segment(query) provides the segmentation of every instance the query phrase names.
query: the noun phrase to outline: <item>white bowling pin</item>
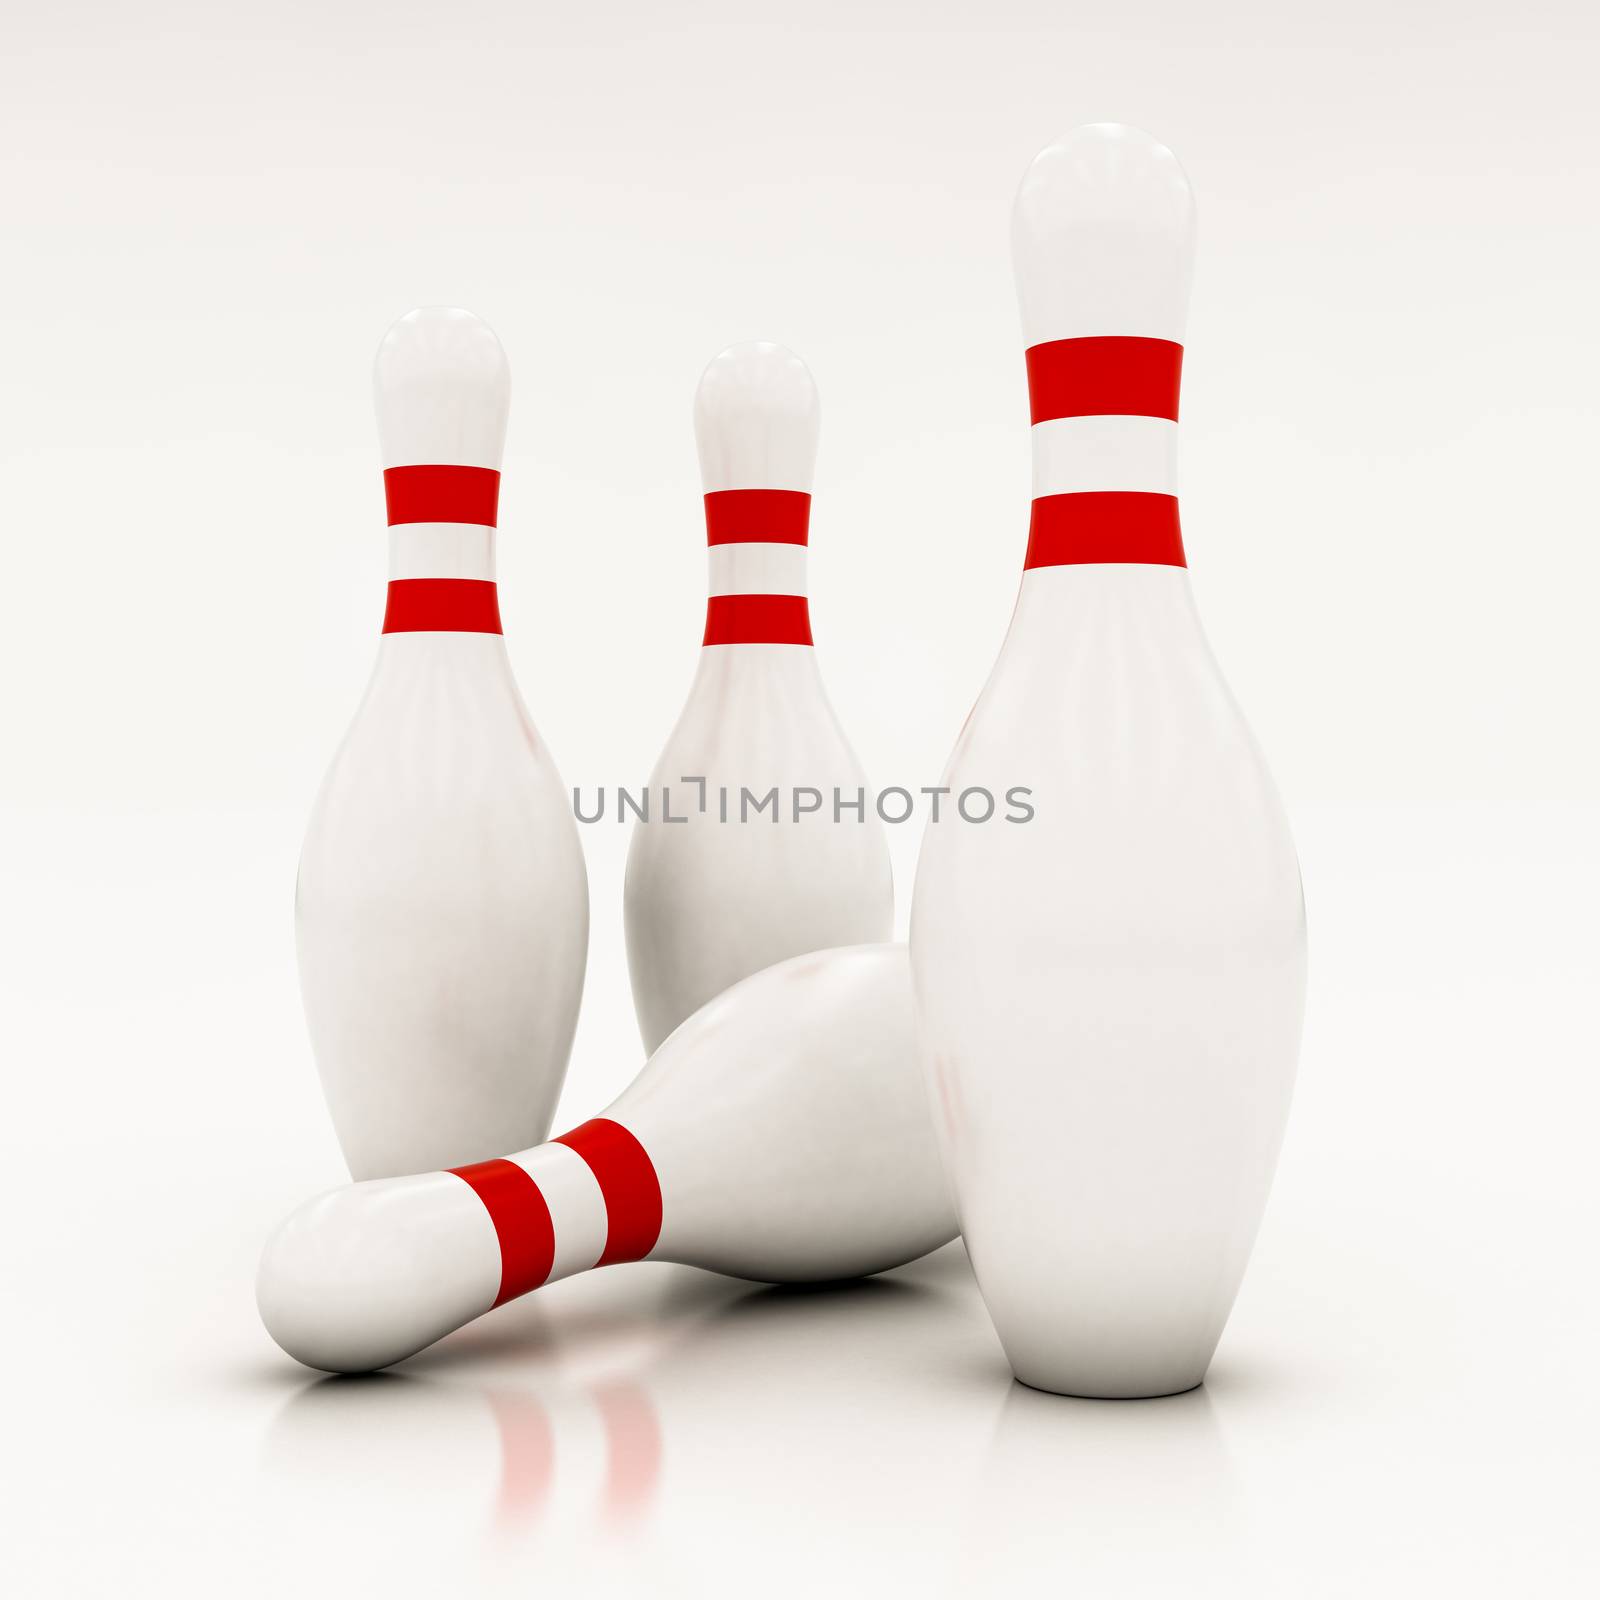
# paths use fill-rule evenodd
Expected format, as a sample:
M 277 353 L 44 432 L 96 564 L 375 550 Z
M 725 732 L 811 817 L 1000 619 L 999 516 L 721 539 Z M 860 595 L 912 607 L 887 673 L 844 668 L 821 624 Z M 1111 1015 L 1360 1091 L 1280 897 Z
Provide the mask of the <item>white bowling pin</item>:
M 1172 153 L 1138 130 L 1101 124 L 1075 130 L 1035 159 L 1015 201 L 1013 240 L 1032 401 L 1035 493 L 1027 558 L 1015 615 L 996 666 L 956 745 L 946 781 L 953 789 L 1031 787 L 1032 821 L 927 828 L 911 919 L 921 1036 L 959 1218 L 986 1303 L 1016 1375 L 1032 1386 L 1078 1395 L 1130 1397 L 1180 1391 L 1201 1382 L 1237 1291 L 1270 1186 L 1291 1093 L 1302 1017 L 1305 947 L 1302 889 L 1290 834 L 1269 774 L 1210 652 L 1194 606 L 1178 525 L 1175 474 L 1177 396 L 1195 227 L 1191 188 Z
M 375 361 L 375 392 L 390 526 L 388 603 L 376 670 L 315 804 L 301 858 L 295 909 L 303 998 L 326 1097 L 351 1173 L 360 1180 L 470 1161 L 547 1135 L 571 1048 L 585 971 L 588 919 L 586 873 L 567 791 L 517 692 L 501 631 L 494 566 L 496 510 L 510 383 L 505 353 L 488 325 L 463 310 L 414 310 L 388 330 Z
M 625 925 L 635 1008 L 646 1050 L 653 1050 L 685 1018 L 733 982 L 807 950 L 888 939 L 893 927 L 893 889 L 887 844 L 870 789 L 824 692 L 811 640 L 806 581 L 807 538 L 819 412 L 815 383 L 803 362 L 781 345 L 754 343 L 731 347 L 711 362 L 701 380 L 694 404 L 709 544 L 710 588 L 703 646 L 688 701 L 652 775 L 649 819 L 636 822 L 625 876 Z
M 506 1300 L 590 1267 L 646 1258 L 678 1261 L 757 1280 L 818 1281 L 878 1272 L 937 1248 L 955 1233 L 915 1046 L 909 969 L 904 945 L 878 945 L 806 954 L 739 983 L 679 1028 L 608 1111 L 558 1140 L 504 1159 L 424 1175 L 358 1184 L 323 1195 L 292 1214 L 268 1244 L 258 1273 L 258 1306 L 270 1334 L 292 1357 L 329 1371 L 371 1370 L 400 1360 Z

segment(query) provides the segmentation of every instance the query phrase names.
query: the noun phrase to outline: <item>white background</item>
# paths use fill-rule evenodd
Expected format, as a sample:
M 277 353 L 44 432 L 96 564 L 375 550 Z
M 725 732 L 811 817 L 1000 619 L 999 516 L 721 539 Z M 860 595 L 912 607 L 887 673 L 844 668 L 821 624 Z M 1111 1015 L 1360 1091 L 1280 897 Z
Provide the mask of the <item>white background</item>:
M 0 1576 L 14 1594 L 760 1593 L 1575 1594 L 1591 1585 L 1595 1396 L 1596 592 L 1597 11 L 1586 3 L 844 5 L 12 4 L 0 36 L 0 597 L 4 1332 Z M 258 1245 L 282 1210 L 343 1176 L 301 1027 L 289 915 L 306 810 L 374 657 L 386 566 L 368 362 L 388 321 L 416 303 L 465 304 L 499 330 L 516 374 L 501 534 L 502 607 L 521 688 L 570 783 L 642 783 L 689 684 L 703 612 L 703 535 L 689 402 L 704 361 L 736 338 L 787 341 L 815 370 L 825 417 L 812 535 L 814 630 L 835 707 L 878 785 L 933 783 L 1002 638 L 1023 557 L 1029 490 L 1026 396 L 1006 244 L 1010 194 L 1034 150 L 1077 121 L 1133 121 L 1174 145 L 1198 190 L 1202 232 L 1182 406 L 1185 543 L 1214 646 L 1274 765 L 1304 858 L 1313 964 L 1301 1083 L 1273 1204 L 1210 1383 L 1186 1399 L 1123 1406 L 1051 1400 L 1012 1386 L 959 1249 L 857 1290 L 785 1295 L 665 1266 L 621 1267 L 535 1295 L 382 1380 L 314 1383 L 260 1332 L 250 1286 Z M 595 932 L 563 1123 L 606 1104 L 639 1065 L 621 944 L 622 827 L 585 828 Z M 902 928 L 918 840 L 895 835 Z

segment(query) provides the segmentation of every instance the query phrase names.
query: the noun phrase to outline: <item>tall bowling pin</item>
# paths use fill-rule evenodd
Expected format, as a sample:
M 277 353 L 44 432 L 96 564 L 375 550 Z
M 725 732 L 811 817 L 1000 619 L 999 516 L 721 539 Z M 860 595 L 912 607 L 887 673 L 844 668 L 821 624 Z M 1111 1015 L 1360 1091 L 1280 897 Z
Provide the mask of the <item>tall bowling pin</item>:
M 1237 1291 L 1270 1186 L 1294 1078 L 1303 1003 L 1305 943 L 1301 882 L 1288 826 L 1265 765 L 1209 650 L 1192 598 L 1177 515 L 1175 456 L 1179 373 L 1195 231 L 1192 190 L 1171 151 L 1130 127 L 1077 128 L 1034 160 L 1017 196 L 1012 234 L 1032 404 L 1035 495 L 1025 569 L 1014 617 L 997 664 L 957 743 L 946 780 L 954 789 L 1032 787 L 1032 822 L 927 829 L 911 919 L 921 1038 L 962 1229 L 984 1297 L 1016 1376 L 1035 1387 L 1085 1396 L 1134 1397 L 1181 1391 L 1201 1382 Z
M 291 1356 L 327 1371 L 369 1370 L 396 1362 L 510 1298 L 590 1267 L 647 1258 L 684 1262 L 757 1280 L 818 1281 L 879 1272 L 934 1249 L 956 1233 L 915 1048 L 909 965 L 901 944 L 808 953 L 750 978 L 716 999 L 679 1029 L 607 1112 L 555 1141 L 501 1160 L 334 1190 L 295 1211 L 267 1244 L 258 1274 L 258 1304 L 269 1332 Z
M 359 1180 L 472 1161 L 545 1136 L 565 1073 L 583 985 L 589 924 L 586 874 L 567 791 L 518 694 L 501 632 L 494 564 L 497 496 L 510 390 L 509 367 L 493 331 L 465 310 L 415 310 L 390 328 L 376 356 L 375 391 L 390 529 L 388 601 L 376 670 L 317 799 L 303 847 L 295 902 L 303 999 L 327 1101 L 351 1172 Z
M 705 370 L 695 399 L 695 424 L 704 486 L 710 572 L 707 618 L 699 665 L 687 702 L 652 775 L 650 819 L 636 823 L 624 881 L 626 938 L 636 1012 L 646 1049 L 653 1050 L 682 1020 L 735 981 L 802 951 L 888 939 L 893 923 L 893 888 L 886 840 L 866 780 L 824 692 L 810 632 L 806 574 L 808 529 L 819 415 L 816 387 L 804 362 L 781 345 L 753 342 L 725 349 Z

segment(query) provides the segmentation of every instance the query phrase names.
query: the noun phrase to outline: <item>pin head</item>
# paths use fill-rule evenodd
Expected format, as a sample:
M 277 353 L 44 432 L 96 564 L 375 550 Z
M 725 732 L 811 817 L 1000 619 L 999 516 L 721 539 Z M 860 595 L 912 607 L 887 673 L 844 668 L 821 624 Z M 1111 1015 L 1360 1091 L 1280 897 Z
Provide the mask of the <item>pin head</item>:
M 428 307 L 413 310 L 393 324 L 383 338 L 374 365 L 374 391 L 383 466 L 387 468 L 429 464 L 476 467 L 497 471 L 501 467 L 510 398 L 510 370 L 504 351 L 492 329 L 474 314 L 458 308 Z
M 1119 124 L 1103 123 L 1078 126 L 1040 152 L 1026 171 L 1013 207 L 1012 253 L 1027 346 L 1083 337 L 1123 336 L 1183 342 L 1191 274 L 1196 219 L 1193 192 L 1171 150 L 1140 130 Z
M 748 342 L 726 348 L 706 368 L 696 393 L 694 414 L 704 491 L 708 494 L 747 489 L 773 489 L 810 493 L 818 441 L 820 406 L 816 385 L 804 362 L 784 346 L 768 342 Z

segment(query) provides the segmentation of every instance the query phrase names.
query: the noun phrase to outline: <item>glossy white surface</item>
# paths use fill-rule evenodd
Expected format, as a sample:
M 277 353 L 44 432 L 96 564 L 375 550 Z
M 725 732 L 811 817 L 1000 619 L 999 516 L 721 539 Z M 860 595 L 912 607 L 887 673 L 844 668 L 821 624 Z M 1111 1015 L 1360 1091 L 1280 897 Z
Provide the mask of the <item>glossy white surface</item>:
M 372 1180 L 327 1192 L 297 1209 L 269 1239 L 258 1270 L 257 1299 L 265 1326 L 281 1347 L 314 1356 L 313 1364 L 330 1371 L 365 1370 L 402 1358 L 487 1311 L 493 1305 L 501 1279 L 501 1252 L 489 1213 L 467 1183 L 444 1171 Z
M 385 635 L 372 683 L 319 794 L 303 849 L 295 899 L 302 990 L 328 1104 L 354 1177 L 365 1178 L 463 1164 L 539 1139 L 548 1131 L 570 1052 L 584 976 L 588 908 L 585 872 L 567 791 L 515 688 L 502 636 L 462 632 Z
M 700 378 L 694 401 L 694 425 L 704 493 L 748 489 L 812 492 L 820 424 L 820 403 L 817 387 L 806 364 L 791 350 L 767 340 L 729 346 L 710 362 Z
M 392 581 L 419 578 L 450 578 L 495 581 L 496 528 L 460 523 L 410 523 L 389 527 L 389 577 Z
M 568 1146 L 552 1141 L 509 1157 L 533 1177 L 549 1210 L 554 1238 L 554 1252 L 549 1277 L 552 1282 L 592 1267 L 599 1259 L 606 1243 L 609 1221 L 604 1195 L 593 1172 L 584 1158 Z
M 808 595 L 807 567 L 808 553 L 806 547 L 792 544 L 751 542 L 716 545 L 708 549 L 708 594 L 712 596 L 754 593 L 796 595 Z
M 952 789 L 1029 787 L 1032 821 L 983 827 L 930 826 L 924 838 L 911 920 L 922 1042 L 963 1236 L 1014 1372 L 1032 1386 L 1085 1397 L 1130 1398 L 1183 1392 L 1201 1382 L 1237 1292 L 1272 1179 L 1294 1078 L 1305 990 L 1305 919 L 1296 854 L 1274 785 L 1204 638 L 1184 567 L 1128 563 L 1054 566 L 1027 570 L 999 661 L 961 733 L 944 780 Z M 1019 191 L 1012 245 L 1029 342 L 1067 327 L 1126 335 L 1181 338 L 1194 211 L 1171 153 L 1134 129 L 1078 129 L 1039 156 Z M 1125 461 L 1116 430 L 1081 438 L 1084 487 L 1114 488 Z M 1102 442 L 1107 482 L 1092 481 Z
M 1172 151 L 1139 129 L 1113 122 L 1077 126 L 1038 153 L 1023 177 L 1012 211 L 1012 256 L 1021 311 L 1024 347 L 1070 338 L 1131 335 L 1184 343 L 1197 215 L 1191 186 Z
M 829 707 L 813 648 L 778 644 L 743 644 L 702 649 L 689 701 L 652 775 L 653 821 L 635 824 L 624 889 L 628 960 L 640 1030 L 648 1049 L 665 1038 L 685 1016 L 741 978 L 802 951 L 881 940 L 893 929 L 893 891 L 886 845 L 866 778 Z M 822 792 L 822 809 L 794 818 L 794 791 L 808 787 Z M 864 808 L 832 814 L 835 788 L 849 801 L 864 793 Z M 676 823 L 660 819 L 662 786 L 672 789 Z M 783 816 L 770 803 L 759 815 L 752 807 L 776 787 Z M 682 781 L 687 776 L 705 781 L 705 811 L 698 810 L 699 785 Z M 721 795 L 726 791 L 729 820 L 722 820 Z M 742 794 L 754 797 L 741 821 Z
M 1167 418 L 1115 415 L 1058 418 L 1036 424 L 1031 429 L 1034 496 L 1100 491 L 1178 494 L 1177 425 Z
M 702 647 L 686 704 L 651 774 L 652 814 L 633 828 L 624 893 L 628 961 L 636 1014 L 647 1051 L 656 1047 L 685 1017 L 741 978 L 805 951 L 886 940 L 894 929 L 893 883 L 887 843 L 867 779 L 825 692 L 814 646 L 740 642 Z M 810 492 L 817 446 L 819 408 L 815 383 L 802 360 L 780 345 L 763 343 L 732 346 L 709 363 L 695 397 L 695 423 L 705 493 L 755 487 Z M 735 543 L 709 547 L 709 593 L 807 594 L 806 546 Z M 758 800 L 775 788 L 778 800 L 761 815 L 742 810 L 743 790 Z M 795 794 L 805 788 L 821 794 L 820 808 L 795 815 Z M 676 822 L 663 820 L 662 789 L 671 789 Z M 844 807 L 860 796 L 861 811 Z
M 886 1270 L 946 1243 L 956 1232 L 917 1061 L 909 966 L 904 946 L 878 945 L 806 954 L 737 984 L 680 1027 L 604 1115 L 628 1128 L 648 1152 L 661 1188 L 662 1223 L 652 1257 L 768 1282 L 824 1282 Z M 310 1366 L 357 1373 L 398 1362 L 491 1308 L 500 1285 L 500 1252 L 489 1212 L 464 1181 L 446 1172 L 348 1186 L 310 1201 L 287 1218 L 266 1245 L 256 1282 L 264 1325 L 285 1351 Z M 580 1156 L 553 1145 L 513 1156 L 543 1187 L 557 1246 L 548 1282 L 594 1265 L 606 1240 L 603 1203 L 597 1217 L 595 1184 L 576 1178 Z
M 318 793 L 305 836 L 294 900 L 302 995 L 325 1094 L 353 1177 L 364 1179 L 459 1165 L 534 1143 L 546 1136 L 571 1049 L 586 968 L 588 882 L 568 792 L 519 694 L 501 634 L 399 631 L 382 635 L 369 686 Z M 413 311 L 388 330 L 376 359 L 375 388 L 385 464 L 499 465 L 509 399 L 509 369 L 492 330 L 465 311 Z M 389 577 L 494 579 L 495 529 L 475 525 L 420 523 L 389 528 Z
M 383 467 L 424 464 L 458 465 L 500 470 L 503 457 L 511 389 L 510 368 L 497 336 L 480 317 L 456 307 L 421 307 L 396 320 L 381 342 L 373 368 L 373 389 Z
M 1026 574 L 1005 650 L 959 742 L 945 781 L 955 788 L 1027 782 L 1037 814 L 1028 825 L 928 829 L 911 918 L 924 1042 L 964 1233 L 989 1308 L 1017 1375 L 1037 1387 L 1103 1397 L 1176 1392 L 1200 1383 L 1236 1293 L 1271 1180 L 1292 1087 L 1304 992 L 1304 918 L 1296 857 L 1273 785 L 1209 653 L 1183 568 L 1138 565 L 1041 568 Z
M 757 974 L 717 997 L 672 1035 L 608 1114 L 632 1129 L 652 1155 L 663 1190 L 663 1232 L 653 1255 L 751 1278 L 800 1283 L 880 1272 L 944 1243 L 956 1231 L 917 1060 L 909 965 L 905 946 L 878 944 L 805 953 Z

